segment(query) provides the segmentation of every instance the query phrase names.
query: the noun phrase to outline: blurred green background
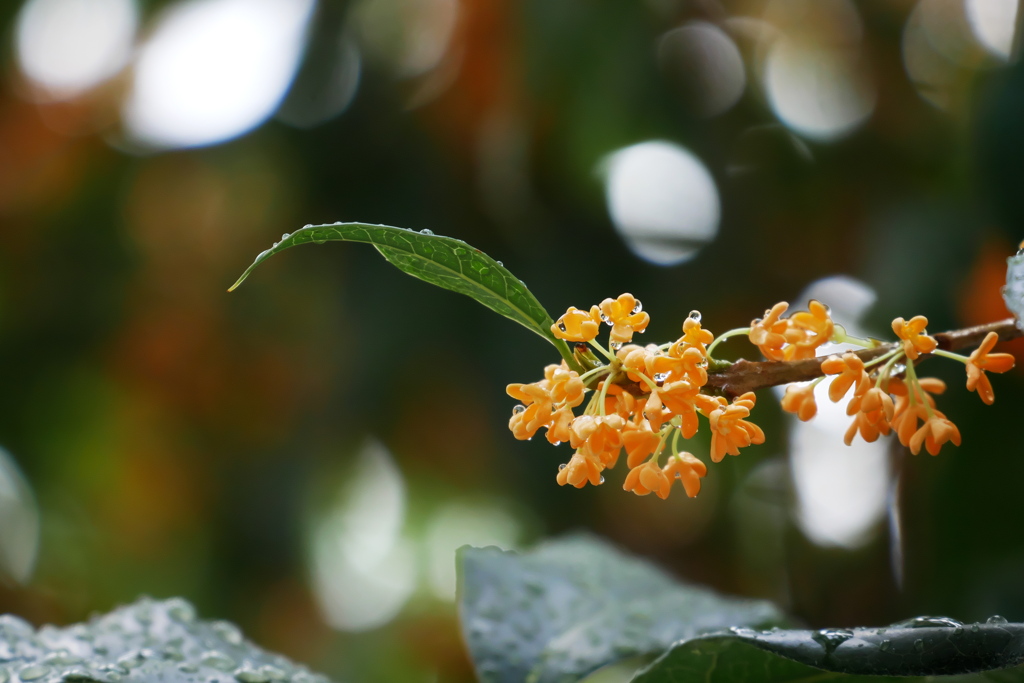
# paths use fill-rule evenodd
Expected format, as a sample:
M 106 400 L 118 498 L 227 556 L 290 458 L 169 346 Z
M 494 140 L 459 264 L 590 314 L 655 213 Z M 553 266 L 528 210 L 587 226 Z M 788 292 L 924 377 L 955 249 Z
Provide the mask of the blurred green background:
M 769 440 L 712 468 L 700 498 L 639 498 L 621 491 L 622 470 L 597 489 L 560 489 L 554 476 L 568 449 L 511 439 L 506 383 L 536 381 L 557 355 L 538 338 L 471 301 L 403 276 L 364 245 L 308 246 L 274 258 L 231 296 L 224 291 L 262 249 L 302 224 L 342 220 L 384 223 L 458 237 L 487 252 L 525 280 L 554 315 L 630 290 L 653 317 L 643 342 L 672 340 L 692 308 L 715 333 L 746 324 L 776 301 L 821 297 L 850 328 L 885 336 L 892 317 L 927 314 L 933 331 L 1005 318 L 999 291 L 1008 257 L 1024 232 L 1024 65 L 1017 60 L 1018 0 L 309 0 L 30 0 L 4 4 L 0 150 L 0 608 L 37 622 L 69 623 L 145 594 L 187 597 L 205 617 L 233 619 L 256 641 L 344 681 L 471 681 L 454 608 L 454 548 L 467 543 L 522 547 L 543 536 L 586 528 L 720 591 L 772 599 L 812 627 L 878 624 L 919 613 L 1024 620 L 1024 534 L 1019 523 L 1021 374 L 995 378 L 996 404 L 989 408 L 963 389 L 963 368 L 933 360 L 924 367 L 951 383 L 939 406 L 961 427 L 964 446 L 916 459 L 887 441 L 843 447 L 846 415 L 827 410 L 810 426 L 794 425 L 766 390 L 754 414 Z M 744 341 L 730 341 L 723 353 L 757 357 Z M 690 450 L 706 460 L 707 437 L 701 433 Z

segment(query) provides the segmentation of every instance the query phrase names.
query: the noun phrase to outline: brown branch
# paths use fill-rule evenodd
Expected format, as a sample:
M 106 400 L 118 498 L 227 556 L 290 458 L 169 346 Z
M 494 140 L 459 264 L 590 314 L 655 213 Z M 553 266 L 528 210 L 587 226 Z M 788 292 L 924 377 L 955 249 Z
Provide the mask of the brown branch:
M 798 361 L 749 361 L 742 358 L 721 370 L 709 372 L 706 388 L 730 398 L 734 398 L 746 392 L 793 382 L 810 381 L 824 374 L 820 367 L 826 356 Z M 931 335 L 937 340 L 939 349 L 953 351 L 978 346 L 990 330 L 997 332 L 1002 342 L 1024 335 L 1012 318 L 1001 321 L 959 330 L 954 330 Z M 867 361 L 880 356 L 895 348 L 895 343 L 888 343 L 875 348 L 859 350 L 855 352 L 862 360 Z

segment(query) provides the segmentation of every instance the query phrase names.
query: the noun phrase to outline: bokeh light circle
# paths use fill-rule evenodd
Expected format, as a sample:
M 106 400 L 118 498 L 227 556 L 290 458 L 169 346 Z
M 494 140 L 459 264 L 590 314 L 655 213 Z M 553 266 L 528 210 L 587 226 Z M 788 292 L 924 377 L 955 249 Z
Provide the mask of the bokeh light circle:
M 701 247 L 713 240 L 718 231 L 721 210 L 718 191 L 714 180 L 702 162 L 684 147 L 665 141 L 649 141 L 618 150 L 607 157 L 603 163 L 607 207 L 614 225 L 632 251 L 642 258 L 658 265 L 671 265 L 683 262 L 693 257 Z
M 138 21 L 137 9 L 133 0 L 30 0 L 21 8 L 16 21 L 15 38 L 16 54 L 22 70 L 28 79 L 42 90 L 47 99 L 67 99 L 88 90 L 119 72 L 130 58 Z
M 278 106 L 296 72 L 304 46 L 306 28 L 313 6 L 313 0 L 189 0 L 168 8 L 138 56 L 132 90 L 124 106 L 123 119 L 131 137 L 144 145 L 160 148 L 188 147 L 212 144 L 240 135 L 264 121 Z

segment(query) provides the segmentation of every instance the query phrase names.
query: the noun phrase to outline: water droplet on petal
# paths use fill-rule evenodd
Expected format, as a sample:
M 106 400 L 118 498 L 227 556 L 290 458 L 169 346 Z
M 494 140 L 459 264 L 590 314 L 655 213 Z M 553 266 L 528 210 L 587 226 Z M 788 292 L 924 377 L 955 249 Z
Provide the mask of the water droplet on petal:
M 564 470 L 567 466 L 567 464 L 563 463 L 558 466 L 558 470 L 560 471 Z
M 560 321 L 558 324 L 559 331 L 566 332 L 567 330 L 565 323 Z
M 516 405 L 513 409 L 513 414 L 521 414 L 525 412 L 526 408 L 524 405 L 518 404 L 520 405 Z
M 699 322 L 701 321 L 701 313 L 697 310 L 691 310 L 688 316 L 689 318 Z
M 600 319 L 605 323 L 611 325 L 612 323 L 609 317 L 602 311 L 600 314 Z
M 642 303 L 638 300 L 636 300 L 635 305 L 631 311 L 631 315 L 639 314 L 642 310 Z
M 602 475 L 599 480 L 599 484 L 604 484 L 605 482 L 605 477 Z
M 670 373 L 657 373 L 653 375 L 653 379 L 656 383 L 660 383 L 665 381 L 668 377 Z

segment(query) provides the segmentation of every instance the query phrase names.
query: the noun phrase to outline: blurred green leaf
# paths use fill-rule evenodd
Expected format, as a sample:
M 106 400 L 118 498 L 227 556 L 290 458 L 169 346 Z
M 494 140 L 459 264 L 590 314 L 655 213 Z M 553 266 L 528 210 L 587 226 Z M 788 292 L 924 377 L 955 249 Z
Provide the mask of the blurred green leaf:
M 624 554 L 608 544 L 589 537 L 574 537 L 543 544 L 523 555 L 492 548 L 462 548 L 458 553 L 460 615 L 464 637 L 481 681 L 497 683 L 546 682 L 576 680 L 609 663 L 641 654 L 659 653 L 676 641 L 734 625 L 763 625 L 781 622 L 782 614 L 768 602 L 722 597 L 712 591 L 678 582 L 649 563 Z
M 329 241 L 352 241 L 372 244 L 391 263 L 404 272 L 432 284 L 470 297 L 502 315 L 519 323 L 552 343 L 573 369 L 580 370 L 565 342 L 555 337 L 550 330 L 553 321 L 545 309 L 525 285 L 501 264 L 477 249 L 458 239 L 389 226 L 355 223 L 337 223 L 306 226 L 283 238 L 271 248 L 261 253 L 229 290 L 237 288 L 256 267 L 271 256 L 293 246 L 308 243 L 322 244 Z
M 635 683 L 669 683 L 680 681 L 784 683 L 813 680 L 869 681 L 915 681 L 919 680 L 968 681 L 1024 681 L 1024 670 L 1015 667 L 1024 662 L 1024 624 L 992 623 L 964 625 L 942 618 L 923 617 L 885 628 L 825 629 L 818 631 L 796 630 L 776 630 L 758 633 L 749 629 L 732 629 L 730 634 L 709 636 L 679 643 L 643 670 L 633 679 Z
M 326 677 L 313 673 L 281 656 L 261 650 L 245 640 L 236 626 L 224 621 L 207 622 L 196 619 L 194 607 L 180 598 L 161 601 L 141 600 L 89 621 L 64 628 L 45 626 L 36 631 L 27 622 L 10 615 L 0 616 L 0 680 L 44 683 L 52 681 L 113 683 L 117 681 L 144 683 L 193 683 L 197 681 L 225 681 L 232 679 L 240 683 L 330 683 Z

